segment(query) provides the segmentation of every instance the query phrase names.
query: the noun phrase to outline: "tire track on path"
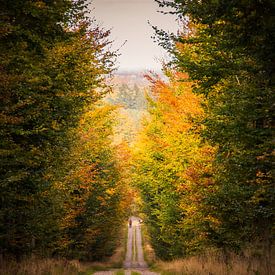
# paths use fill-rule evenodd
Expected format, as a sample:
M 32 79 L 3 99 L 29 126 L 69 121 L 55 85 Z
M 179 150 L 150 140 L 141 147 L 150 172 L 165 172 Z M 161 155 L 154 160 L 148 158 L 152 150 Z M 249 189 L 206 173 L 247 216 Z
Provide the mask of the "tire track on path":
M 142 275 L 160 275 L 157 273 L 149 271 L 148 266 L 144 259 L 144 255 L 143 251 L 142 242 L 141 228 L 139 220 L 139 218 L 135 217 L 131 217 L 131 227 L 130 225 L 128 226 L 127 243 L 127 250 L 124 263 L 123 264 L 124 270 L 124 274 L 127 275 L 131 275 L 132 272 L 136 272 Z M 116 271 L 100 271 L 102 272 L 97 272 L 93 274 L 95 275 L 112 275 L 116 274 Z

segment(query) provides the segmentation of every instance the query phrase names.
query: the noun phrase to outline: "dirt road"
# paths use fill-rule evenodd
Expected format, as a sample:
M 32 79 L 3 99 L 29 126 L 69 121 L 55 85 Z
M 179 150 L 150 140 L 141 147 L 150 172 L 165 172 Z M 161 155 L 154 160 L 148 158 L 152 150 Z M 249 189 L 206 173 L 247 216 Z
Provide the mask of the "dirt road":
M 132 224 L 128 227 L 127 250 L 125 259 L 124 264 L 124 274 L 127 275 L 131 275 L 131 272 L 136 272 L 142 275 L 156 275 L 159 273 L 151 272 L 149 270 L 147 264 L 144 259 L 143 249 L 142 244 L 141 227 L 139 222 L 139 218 L 135 217 L 131 217 Z M 96 272 L 95 275 L 112 275 L 117 273 L 114 271 L 102 271 L 100 272 Z
M 144 260 L 143 250 L 142 246 L 141 229 L 139 221 L 139 219 L 135 217 L 131 217 L 132 225 L 128 227 L 128 232 L 127 249 L 126 258 L 124 262 L 124 268 L 128 269 L 131 268 L 147 268 L 147 264 Z

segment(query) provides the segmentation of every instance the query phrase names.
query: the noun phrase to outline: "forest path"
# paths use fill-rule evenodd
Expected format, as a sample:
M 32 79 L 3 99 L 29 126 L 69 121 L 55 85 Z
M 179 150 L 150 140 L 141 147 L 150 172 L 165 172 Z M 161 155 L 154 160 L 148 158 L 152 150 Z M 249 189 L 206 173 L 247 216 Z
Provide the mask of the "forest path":
M 153 272 L 149 271 L 148 266 L 144 259 L 143 249 L 142 244 L 141 227 L 140 225 L 139 218 L 135 217 L 131 217 L 131 227 L 129 223 L 128 229 L 127 246 L 127 250 L 125 259 L 124 264 L 124 273 L 125 275 L 129 275 L 133 272 L 143 275 L 158 275 L 158 273 Z M 114 275 L 117 273 L 114 271 L 103 271 L 94 273 L 96 275 Z

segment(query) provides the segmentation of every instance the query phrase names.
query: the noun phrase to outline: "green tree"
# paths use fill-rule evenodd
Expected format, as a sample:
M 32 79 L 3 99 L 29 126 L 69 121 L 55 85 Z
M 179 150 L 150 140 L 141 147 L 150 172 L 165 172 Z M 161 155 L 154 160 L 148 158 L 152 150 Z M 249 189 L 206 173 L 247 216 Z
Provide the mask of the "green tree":
M 108 32 L 103 31 L 85 17 L 85 1 L 21 1 L 1 1 L 0 14 L 1 12 L 0 39 L 1 51 L 0 55 L 1 65 L 0 79 L 1 84 L 0 105 L 0 197 L 0 239 L 1 253 L 13 253 L 19 257 L 23 253 L 48 246 L 56 236 L 58 214 L 55 207 L 54 197 L 50 192 L 53 182 L 64 175 L 66 170 L 62 171 L 65 157 L 70 149 L 71 138 L 68 134 L 70 130 L 78 125 L 79 118 L 86 104 L 96 101 L 105 92 L 99 92 L 98 87 L 103 86 L 100 91 L 104 91 L 103 76 L 111 71 L 113 54 L 106 50 L 108 46 Z
M 260 240 L 266 247 L 265 254 L 270 256 L 272 219 L 273 221 L 274 188 L 272 177 L 273 132 L 272 128 L 274 108 L 274 63 L 275 22 L 274 18 L 275 6 L 273 1 L 176 1 L 158 1 L 160 5 L 173 7 L 175 12 L 185 22 L 186 28 L 181 35 L 168 45 L 167 40 L 162 39 L 161 43 L 167 46 L 175 58 L 175 64 L 179 70 L 187 72 L 196 84 L 194 90 L 198 93 L 205 95 L 209 101 L 206 107 L 207 114 L 205 136 L 213 145 L 218 146 L 215 162 L 217 190 L 204 200 L 205 211 L 209 213 L 217 222 L 210 222 L 205 226 L 211 243 L 223 248 L 239 249 L 245 244 Z M 164 34 L 159 30 L 160 35 Z

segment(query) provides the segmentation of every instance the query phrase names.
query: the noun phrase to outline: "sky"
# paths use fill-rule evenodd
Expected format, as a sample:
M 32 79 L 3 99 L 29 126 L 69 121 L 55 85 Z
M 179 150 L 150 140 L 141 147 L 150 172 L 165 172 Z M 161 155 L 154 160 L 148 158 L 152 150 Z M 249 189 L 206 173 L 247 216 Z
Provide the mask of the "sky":
M 90 4 L 91 13 L 104 28 L 112 30 L 111 40 L 114 40 L 113 48 L 116 49 L 120 48 L 120 55 L 118 59 L 118 64 L 119 70 L 152 70 L 157 71 L 161 69 L 161 59 L 167 59 L 167 53 L 150 38 L 154 35 L 154 31 L 148 23 L 148 21 L 153 25 L 155 25 L 162 29 L 172 32 L 176 32 L 179 28 L 177 23 L 172 15 L 164 15 L 158 12 L 159 8 L 157 3 L 153 0 L 93 0 L 91 6 Z

